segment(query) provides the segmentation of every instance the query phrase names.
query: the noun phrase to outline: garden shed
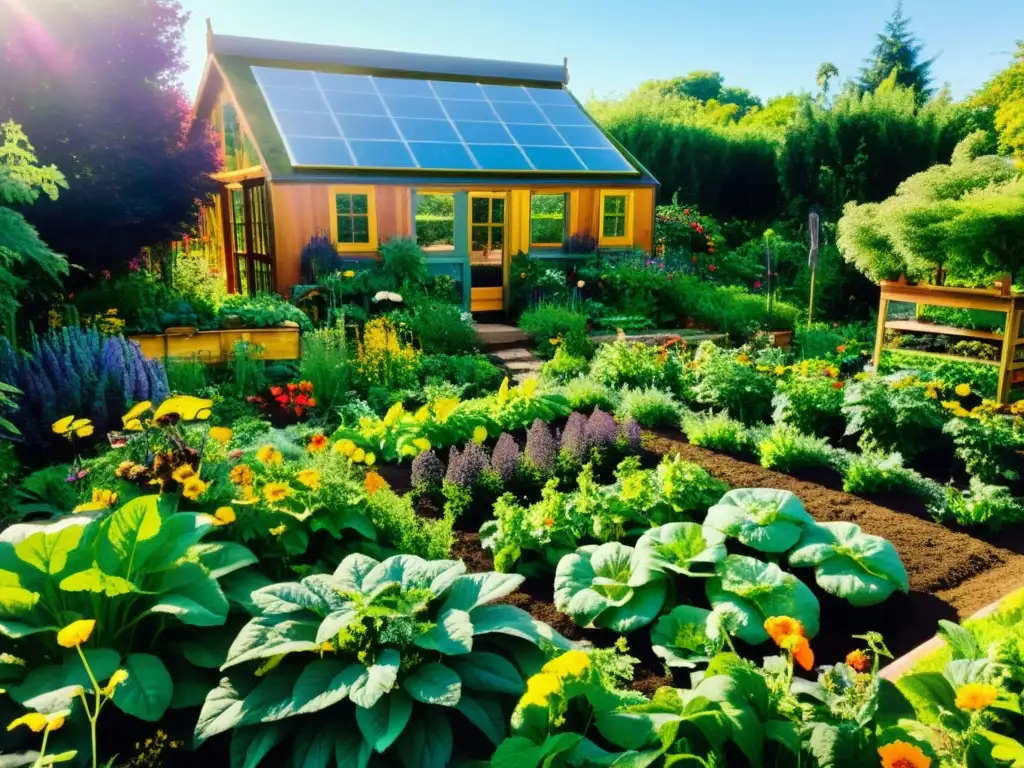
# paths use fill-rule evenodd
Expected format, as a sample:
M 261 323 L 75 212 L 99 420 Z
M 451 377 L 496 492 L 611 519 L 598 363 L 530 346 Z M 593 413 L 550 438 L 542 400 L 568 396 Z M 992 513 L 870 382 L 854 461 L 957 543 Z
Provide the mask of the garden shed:
M 568 64 L 545 65 L 341 47 L 217 35 L 208 24 L 208 61 L 196 101 L 196 116 L 209 119 L 224 144 L 224 168 L 214 176 L 221 185 L 219 197 L 205 209 L 204 228 L 221 256 L 230 291 L 254 293 L 273 289 L 285 294 L 302 281 L 301 252 L 314 235 L 328 235 L 347 270 L 378 256 L 380 245 L 395 237 L 414 237 L 426 252 L 431 273 L 452 276 L 467 307 L 477 312 L 507 308 L 510 258 L 521 252 L 533 258 L 562 260 L 597 249 L 651 250 L 657 181 L 629 153 L 602 131 L 568 90 Z

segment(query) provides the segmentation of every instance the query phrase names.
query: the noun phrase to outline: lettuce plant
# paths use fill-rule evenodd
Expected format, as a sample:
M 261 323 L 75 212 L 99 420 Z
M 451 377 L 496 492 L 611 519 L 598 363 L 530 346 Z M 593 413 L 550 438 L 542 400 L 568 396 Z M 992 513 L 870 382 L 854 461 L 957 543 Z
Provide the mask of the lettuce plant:
M 693 668 L 699 663 L 707 663 L 712 656 L 723 650 L 725 635 L 718 613 L 694 606 L 682 605 L 659 617 L 651 632 L 651 640 L 654 653 L 664 660 L 669 667 Z
M 546 625 L 511 605 L 491 604 L 516 590 L 523 577 L 484 572 L 467 576 L 463 562 L 398 555 L 380 562 L 359 553 L 345 557 L 332 575 L 312 575 L 299 582 L 277 583 L 253 592 L 256 616 L 238 633 L 222 668 L 227 674 L 206 699 L 196 729 L 197 743 L 232 729 L 231 766 L 257 766 L 273 748 L 290 756 L 290 765 L 327 765 L 333 757 L 342 765 L 366 765 L 373 753 L 384 753 L 386 764 L 418 768 L 442 768 L 451 762 L 453 749 L 453 711 L 470 722 L 496 745 L 504 738 L 511 708 L 524 689 L 522 672 L 509 658 L 528 665 L 531 646 L 568 648 L 571 644 Z
M 700 465 L 684 460 L 678 453 L 664 458 L 656 469 L 656 474 L 663 498 L 677 514 L 703 513 L 721 497 L 728 489 L 728 485 L 713 477 Z
M 798 546 L 789 553 L 789 564 L 793 567 L 814 567 L 817 583 L 823 590 L 846 600 L 857 607 L 874 605 L 885 600 L 895 591 L 909 592 L 907 573 L 893 545 L 884 538 L 862 532 L 857 524 L 846 522 L 827 522 L 806 527 Z
M 627 633 L 649 624 L 660 612 L 666 598 L 666 583 L 663 575 L 655 568 L 649 553 L 616 542 L 581 547 L 574 553 L 563 557 L 555 571 L 554 600 L 557 609 L 571 616 L 577 624 L 587 627 L 606 627 L 621 633 Z
M 817 599 L 808 587 L 795 576 L 783 571 L 777 565 L 741 555 L 728 555 L 718 566 L 718 575 L 706 582 L 705 590 L 712 607 L 728 611 L 734 615 L 735 635 L 744 642 L 758 644 L 769 639 L 763 624 L 768 617 L 787 616 L 800 620 L 809 639 L 818 633 L 820 609 Z
M 96 628 L 85 651 L 97 679 L 105 679 L 120 667 L 130 674 L 113 701 L 126 715 L 157 722 L 170 706 L 195 706 L 215 680 L 204 683 L 194 667 L 216 667 L 222 660 L 213 637 L 203 646 L 192 629 L 188 635 L 173 631 L 182 627 L 216 627 L 226 622 L 230 604 L 220 582 L 225 576 L 256 562 L 256 557 L 241 544 L 201 541 L 215 527 L 213 516 L 161 510 L 161 497 L 151 495 L 134 499 L 105 517 L 92 519 L 84 515 L 63 519 L 51 524 L 16 524 L 3 533 L 0 547 L 0 633 L 14 643 L 14 653 L 27 662 L 28 673 L 15 684 L 5 683 L 11 698 L 27 707 L 41 709 L 66 704 L 68 686 L 80 685 L 84 670 L 75 654 L 58 647 L 50 638 L 62 627 L 82 618 L 95 619 Z
M 726 557 L 725 534 L 715 529 L 688 522 L 666 523 L 643 533 L 635 548 L 651 563 L 651 567 L 662 572 L 669 571 L 693 577 L 714 576 L 716 565 Z
M 710 508 L 704 522 L 705 527 L 715 529 L 730 537 L 738 539 L 742 544 L 762 552 L 773 553 L 785 552 L 797 543 L 805 527 L 814 523 L 813 518 L 808 514 L 797 496 L 790 491 L 774 489 L 736 489 L 725 494 L 718 503 Z

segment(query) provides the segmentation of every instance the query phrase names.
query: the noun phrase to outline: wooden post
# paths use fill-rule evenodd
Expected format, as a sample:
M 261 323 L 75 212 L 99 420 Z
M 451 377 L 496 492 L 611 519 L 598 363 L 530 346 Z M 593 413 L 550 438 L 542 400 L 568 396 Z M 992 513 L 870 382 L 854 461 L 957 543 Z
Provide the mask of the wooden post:
M 1015 352 L 1018 341 L 1019 325 L 1020 319 L 1017 308 L 1017 299 L 1010 298 L 1007 310 L 1004 330 L 997 391 L 996 401 L 1003 404 L 1008 403 L 1009 392 L 1012 385 Z
M 809 297 L 809 305 L 807 325 L 808 329 L 810 329 L 813 318 L 815 284 L 816 268 L 812 268 L 811 275 Z
M 881 294 L 874 352 L 872 359 L 876 372 L 879 370 L 881 354 L 884 346 L 885 328 L 889 305 L 889 300 L 887 296 L 885 287 L 883 285 Z

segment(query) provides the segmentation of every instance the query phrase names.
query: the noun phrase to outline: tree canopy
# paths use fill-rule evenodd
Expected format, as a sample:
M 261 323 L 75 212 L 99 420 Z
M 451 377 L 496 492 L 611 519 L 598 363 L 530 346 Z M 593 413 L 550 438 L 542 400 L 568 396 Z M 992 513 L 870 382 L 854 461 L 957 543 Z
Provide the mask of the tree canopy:
M 215 143 L 205 126 L 191 126 L 191 108 L 178 81 L 184 65 L 182 37 L 186 16 L 177 0 L 37 0 L 28 4 L 0 3 L 0 48 L 5 51 L 5 64 L 0 83 L 0 119 L 13 119 L 24 127 L 43 163 L 58 165 L 69 178 L 70 188 L 58 201 L 41 203 L 25 211 L 45 241 L 88 269 L 117 268 L 144 247 L 177 237 L 194 219 L 197 201 L 214 189 L 208 175 L 219 167 Z
M 1018 41 L 1015 56 L 1009 67 L 996 75 L 974 96 L 973 103 L 977 106 L 983 108 L 991 115 L 998 137 L 1000 149 L 1014 155 L 1020 160 L 1024 160 L 1024 41 Z
M 861 73 L 860 86 L 865 92 L 875 92 L 895 71 L 897 84 L 915 90 L 918 103 L 924 103 L 931 95 L 931 68 L 935 59 L 922 59 L 923 46 L 910 30 L 910 18 L 903 14 L 902 2 L 898 0 L 893 16 L 887 21 L 883 32 L 878 34 L 876 44 Z

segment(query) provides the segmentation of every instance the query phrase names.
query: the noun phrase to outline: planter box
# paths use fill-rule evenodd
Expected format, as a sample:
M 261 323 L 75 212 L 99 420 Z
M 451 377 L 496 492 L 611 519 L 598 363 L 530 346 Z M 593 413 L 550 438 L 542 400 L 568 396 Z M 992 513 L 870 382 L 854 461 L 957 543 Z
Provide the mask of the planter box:
M 771 333 L 773 342 L 773 346 L 783 349 L 791 349 L 794 331 L 775 331 Z
M 230 357 L 235 341 L 248 341 L 263 348 L 262 358 L 269 360 L 284 360 L 299 359 L 301 350 L 299 327 L 281 327 L 262 329 L 228 329 L 208 331 L 199 331 L 194 328 L 169 328 L 164 334 L 143 334 L 128 337 L 138 343 L 145 355 L 158 358 L 195 357 L 205 363 L 213 363 L 225 361 Z

